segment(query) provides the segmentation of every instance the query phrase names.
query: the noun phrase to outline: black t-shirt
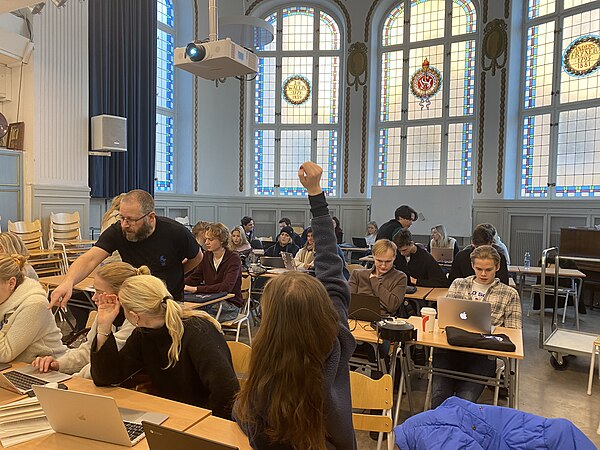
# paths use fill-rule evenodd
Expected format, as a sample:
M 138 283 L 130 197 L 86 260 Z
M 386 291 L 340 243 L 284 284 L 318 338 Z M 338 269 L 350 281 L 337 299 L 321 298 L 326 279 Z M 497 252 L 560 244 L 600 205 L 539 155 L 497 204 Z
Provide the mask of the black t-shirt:
M 376 238 L 376 240 L 385 239 L 392 240 L 393 235 L 395 234 L 397 230 L 402 228 L 402 226 L 396 219 L 391 219 L 380 227 L 379 228 Z
M 122 260 L 136 267 L 144 265 L 149 267 L 153 275 L 165 281 L 168 289 L 175 299 L 183 299 L 184 276 L 182 260 L 195 258 L 199 251 L 199 245 L 189 230 L 177 222 L 169 218 L 156 216 L 156 229 L 147 239 L 137 242 L 128 241 L 123 235 L 119 221 L 112 225 L 102 233 L 95 245 L 111 254 L 116 250 L 118 250 Z

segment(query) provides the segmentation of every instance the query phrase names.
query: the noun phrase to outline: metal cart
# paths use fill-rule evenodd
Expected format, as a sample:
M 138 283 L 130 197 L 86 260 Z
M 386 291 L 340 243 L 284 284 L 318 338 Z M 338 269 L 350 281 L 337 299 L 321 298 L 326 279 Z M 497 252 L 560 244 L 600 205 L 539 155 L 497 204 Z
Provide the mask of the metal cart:
M 600 259 L 571 256 L 560 256 L 556 247 L 546 249 L 542 252 L 541 269 L 540 317 L 539 347 L 550 352 L 550 363 L 556 370 L 564 370 L 568 368 L 569 363 L 566 356 L 571 355 L 586 356 L 591 355 L 593 348 L 593 343 L 599 335 L 560 328 L 558 324 L 558 313 L 559 269 L 561 260 L 583 261 L 600 263 Z M 554 303 L 551 330 L 550 334 L 546 337 L 545 320 L 545 303 L 546 295 L 554 295 Z M 547 261 L 551 260 L 550 255 L 554 255 L 554 282 L 553 293 L 546 293 L 546 272 Z M 578 298 L 580 299 L 582 283 L 578 285 Z M 548 275 L 552 276 L 551 269 Z

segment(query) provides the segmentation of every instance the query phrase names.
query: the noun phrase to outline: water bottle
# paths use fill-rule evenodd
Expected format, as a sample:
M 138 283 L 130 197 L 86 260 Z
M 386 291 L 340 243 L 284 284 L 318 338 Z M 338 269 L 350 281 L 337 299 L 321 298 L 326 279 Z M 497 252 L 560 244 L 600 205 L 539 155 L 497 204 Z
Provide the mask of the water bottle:
M 525 270 L 529 270 L 531 266 L 531 261 L 530 254 L 529 252 L 525 252 L 524 259 L 524 268 Z

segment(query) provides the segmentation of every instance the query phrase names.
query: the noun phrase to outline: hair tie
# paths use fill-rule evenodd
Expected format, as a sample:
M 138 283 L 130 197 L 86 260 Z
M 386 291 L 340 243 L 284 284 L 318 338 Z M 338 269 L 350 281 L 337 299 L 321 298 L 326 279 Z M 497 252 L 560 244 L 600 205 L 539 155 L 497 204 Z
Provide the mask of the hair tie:
M 172 296 L 168 295 L 164 297 L 163 298 L 161 302 L 161 303 L 166 304 L 166 301 L 169 299 L 174 300 Z

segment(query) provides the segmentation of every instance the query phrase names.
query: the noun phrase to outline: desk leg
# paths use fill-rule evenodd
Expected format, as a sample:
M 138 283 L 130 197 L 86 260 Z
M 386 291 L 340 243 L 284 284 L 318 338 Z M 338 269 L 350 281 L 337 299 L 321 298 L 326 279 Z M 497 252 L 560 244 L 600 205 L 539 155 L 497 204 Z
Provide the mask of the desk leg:
M 514 369 L 515 373 L 514 378 L 515 383 L 514 402 L 514 409 L 519 409 L 519 387 L 520 389 L 519 382 L 520 375 L 519 372 L 519 360 L 515 359 Z
M 508 373 L 506 374 L 509 378 L 509 387 L 508 406 L 514 409 L 519 409 L 519 360 L 515 358 L 507 359 L 508 365 Z
M 521 272 L 519 275 L 519 285 L 518 289 L 519 297 L 521 300 L 522 302 L 523 296 L 523 288 L 525 280 L 525 274 Z

